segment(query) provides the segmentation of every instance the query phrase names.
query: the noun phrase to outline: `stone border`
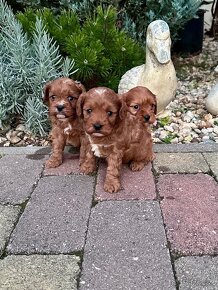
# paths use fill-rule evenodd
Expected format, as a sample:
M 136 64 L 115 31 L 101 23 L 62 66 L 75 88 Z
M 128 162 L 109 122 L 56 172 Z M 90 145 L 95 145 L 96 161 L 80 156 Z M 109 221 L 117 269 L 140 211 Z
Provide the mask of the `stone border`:
M 186 143 L 188 144 L 154 144 L 154 151 L 157 153 L 182 153 L 203 152 L 201 153 L 208 152 L 218 152 L 218 143 L 199 143 L 195 144 L 191 143 Z M 12 155 L 21 154 L 30 154 L 47 155 L 51 153 L 51 147 L 49 146 L 44 147 L 42 146 L 28 146 L 26 147 L 0 147 L 0 154 L 4 155 L 5 154 L 14 154 Z M 66 145 L 65 152 L 69 152 L 71 147 Z
M 189 143 L 185 144 L 154 144 L 154 151 L 157 153 L 186 153 L 203 152 L 201 153 L 208 152 L 218 152 L 218 144 L 216 143 L 198 143 L 196 144 L 192 143 Z

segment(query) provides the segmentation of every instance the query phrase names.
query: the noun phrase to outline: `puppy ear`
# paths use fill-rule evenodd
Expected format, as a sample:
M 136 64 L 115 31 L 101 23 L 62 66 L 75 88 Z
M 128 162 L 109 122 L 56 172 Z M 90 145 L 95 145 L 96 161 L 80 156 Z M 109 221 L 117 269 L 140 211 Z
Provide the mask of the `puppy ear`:
M 76 108 L 76 112 L 79 117 L 83 118 L 83 105 L 87 94 L 86 93 L 82 93 L 79 97 L 77 101 Z
M 51 85 L 52 81 L 48 81 L 50 82 L 46 83 L 43 89 L 43 104 L 44 102 L 47 106 L 49 102 L 49 92 Z
M 156 95 L 153 95 L 153 96 L 155 103 L 154 113 L 156 116 L 157 112 L 157 100 Z
M 124 94 L 122 95 L 120 95 L 118 96 L 120 101 L 121 105 L 119 112 L 119 116 L 122 121 L 126 116 L 128 107 L 127 109 L 127 107 Z
M 81 89 L 81 93 L 82 93 L 86 92 L 85 86 L 79 81 L 75 81 L 76 85 L 77 86 L 80 91 Z

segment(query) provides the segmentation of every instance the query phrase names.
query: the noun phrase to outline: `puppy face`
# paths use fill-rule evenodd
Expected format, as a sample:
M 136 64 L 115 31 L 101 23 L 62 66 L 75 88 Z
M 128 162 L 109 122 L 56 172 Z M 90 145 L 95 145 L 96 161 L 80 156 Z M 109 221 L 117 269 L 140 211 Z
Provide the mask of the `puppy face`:
M 90 135 L 98 137 L 107 136 L 111 134 L 115 126 L 119 124 L 120 120 L 124 117 L 125 111 L 123 107 L 123 102 L 119 98 L 117 94 L 112 90 L 108 88 L 104 87 L 98 87 L 90 90 L 86 93 L 82 94 L 79 99 L 77 105 L 77 114 L 83 118 L 85 131 Z
M 137 86 L 121 96 L 126 103 L 129 112 L 133 115 L 134 115 L 142 121 L 140 122 L 151 124 L 155 122 L 156 118 L 155 116 L 157 112 L 157 107 L 156 98 L 154 94 L 148 89 L 145 87 L 141 86 Z
M 63 119 L 70 117 L 76 118 L 76 103 L 80 94 L 85 90 L 83 86 L 79 83 L 76 82 L 69 78 L 66 78 L 62 77 L 64 78 L 59 78 L 46 84 L 44 90 L 44 103 L 48 104 L 49 110 L 49 114 L 54 117 L 58 119 Z

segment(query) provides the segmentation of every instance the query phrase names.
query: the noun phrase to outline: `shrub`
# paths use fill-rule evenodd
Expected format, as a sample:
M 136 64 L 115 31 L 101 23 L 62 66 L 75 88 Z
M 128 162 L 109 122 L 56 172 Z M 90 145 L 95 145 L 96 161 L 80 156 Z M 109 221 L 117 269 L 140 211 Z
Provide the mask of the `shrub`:
M 67 59 L 62 58 L 58 51 L 58 47 L 51 37 L 47 33 L 41 20 L 37 18 L 32 36 L 32 42 L 28 39 L 27 34 L 23 32 L 22 26 L 17 20 L 11 10 L 3 0 L 0 0 L 0 20 L 2 27 L 0 34 L 0 85 L 1 89 L 0 100 L 0 129 L 13 121 L 15 117 L 20 116 L 31 131 L 36 134 L 45 135 L 48 129 L 47 108 L 43 105 L 41 96 L 44 83 L 51 79 L 64 75 L 69 75 L 73 73 L 74 62 Z
M 76 76 L 79 80 L 83 82 L 87 88 L 97 86 L 108 86 L 116 91 L 121 76 L 129 69 L 144 62 L 144 50 L 124 32 L 117 29 L 116 24 L 116 10 L 110 6 L 104 9 L 102 6 L 98 6 L 95 14 L 89 17 L 81 23 L 79 16 L 74 11 L 62 11 L 61 15 L 56 15 L 51 10 L 47 9 L 34 11 L 30 9 L 23 13 L 19 13 L 17 16 L 22 23 L 25 30 L 31 35 L 36 16 L 40 17 L 45 25 L 49 32 L 60 45 L 62 54 L 67 55 L 75 61 L 75 65 L 78 69 Z
M 149 23 L 155 20 L 160 19 L 165 21 L 168 23 L 171 33 L 171 37 L 174 42 L 176 40 L 179 32 L 189 20 L 196 16 L 200 6 L 204 4 L 210 3 L 212 1 L 192 0 L 148 0 L 144 1 L 136 0 L 129 0 L 124 2 L 124 6 L 121 12 L 120 16 L 122 20 L 124 30 L 128 32 L 131 36 L 133 38 L 144 43 L 146 39 L 146 30 Z

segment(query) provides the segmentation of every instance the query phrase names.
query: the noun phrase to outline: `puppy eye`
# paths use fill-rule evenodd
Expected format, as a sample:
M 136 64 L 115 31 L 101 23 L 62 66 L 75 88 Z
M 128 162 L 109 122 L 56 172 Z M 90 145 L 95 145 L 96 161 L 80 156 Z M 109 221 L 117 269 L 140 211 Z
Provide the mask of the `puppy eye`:
M 113 112 L 112 111 L 108 111 L 107 114 L 108 116 L 112 116 Z
M 92 110 L 93 109 L 88 109 L 85 111 L 89 114 L 91 114 Z
M 68 100 L 71 101 L 75 99 L 75 97 L 73 96 L 68 96 Z
M 135 105 L 133 106 L 135 110 L 139 110 L 139 105 Z
M 52 100 L 53 100 L 57 97 L 54 95 L 52 95 L 48 97 Z

